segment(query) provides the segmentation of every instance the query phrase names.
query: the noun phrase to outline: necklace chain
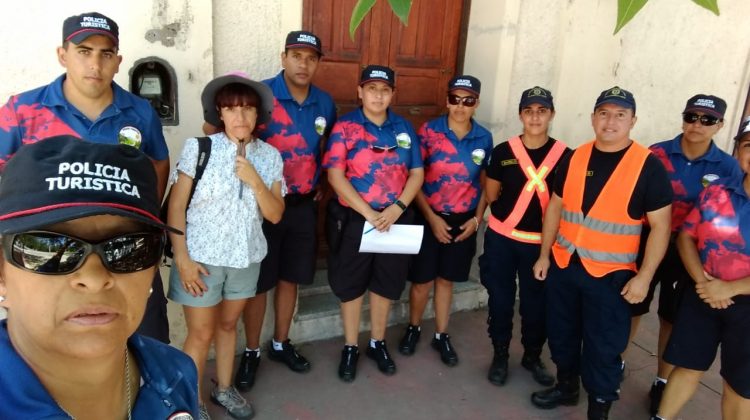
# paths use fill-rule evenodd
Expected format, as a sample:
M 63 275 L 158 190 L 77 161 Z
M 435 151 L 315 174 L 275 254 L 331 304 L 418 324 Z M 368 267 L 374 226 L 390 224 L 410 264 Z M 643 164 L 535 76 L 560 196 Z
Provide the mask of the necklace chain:
M 131 374 L 129 360 L 129 353 L 126 345 L 125 352 L 125 386 L 126 390 L 127 410 L 127 419 L 132 420 L 131 403 Z M 61 409 L 69 416 L 71 420 L 75 420 L 77 419 L 58 403 Z

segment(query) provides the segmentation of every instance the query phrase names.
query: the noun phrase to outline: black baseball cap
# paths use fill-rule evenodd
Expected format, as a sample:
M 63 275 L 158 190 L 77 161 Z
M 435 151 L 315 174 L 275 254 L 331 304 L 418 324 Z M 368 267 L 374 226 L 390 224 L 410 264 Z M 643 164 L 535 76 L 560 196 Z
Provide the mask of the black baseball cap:
M 323 56 L 321 39 L 313 33 L 306 31 L 292 31 L 286 36 L 285 49 L 308 48 L 315 50 L 320 56 Z
M 553 97 L 552 93 L 547 89 L 537 86 L 531 88 L 524 91 L 519 102 L 519 113 L 525 108 L 533 104 L 537 104 L 554 111 Z
M 88 142 L 68 135 L 41 140 L 36 143 L 22 147 L 6 164 L 0 182 L 0 234 L 18 233 L 41 228 L 53 224 L 95 215 L 117 215 L 133 219 L 148 225 L 178 233 L 183 233 L 167 226 L 159 218 L 160 203 L 157 194 L 157 178 L 151 159 L 138 149 L 131 146 Z
M 747 117 L 741 124 L 737 134 L 734 138 L 735 142 L 739 142 L 742 139 L 749 133 L 750 133 L 750 117 Z
M 115 46 L 119 46 L 119 29 L 117 23 L 113 20 L 102 14 L 95 12 L 91 12 L 69 17 L 64 21 L 63 28 L 63 42 L 69 41 L 75 44 L 79 44 L 92 35 L 105 35 L 113 41 Z
M 449 82 L 448 85 L 448 92 L 451 92 L 455 90 L 465 90 L 479 96 L 481 89 L 481 83 L 479 79 L 470 75 L 461 75 L 453 77 Z
M 698 94 L 690 98 L 687 102 L 683 113 L 692 112 L 701 112 L 723 120 L 727 105 L 723 99 L 713 95 Z
M 369 65 L 362 71 L 360 79 L 359 86 L 361 86 L 368 82 L 379 81 L 385 82 L 387 84 L 391 87 L 395 87 L 395 74 L 393 70 L 387 66 L 377 65 Z
M 597 99 L 595 105 L 594 110 L 596 110 L 599 106 L 610 103 L 615 104 L 627 109 L 632 109 L 634 115 L 636 110 L 636 103 L 634 97 L 631 92 L 621 88 L 619 86 L 615 86 L 602 92 Z

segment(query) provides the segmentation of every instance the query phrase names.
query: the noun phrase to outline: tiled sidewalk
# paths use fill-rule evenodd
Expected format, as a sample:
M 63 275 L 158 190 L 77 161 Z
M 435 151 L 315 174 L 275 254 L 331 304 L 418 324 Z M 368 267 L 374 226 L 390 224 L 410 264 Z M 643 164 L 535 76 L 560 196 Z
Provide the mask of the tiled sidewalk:
M 338 379 L 336 372 L 343 339 L 339 338 L 304 344 L 298 349 L 312 362 L 312 370 L 305 374 L 294 373 L 281 364 L 269 360 L 264 353 L 255 387 L 245 395 L 253 404 L 257 419 L 413 419 L 586 419 L 586 397 L 583 391 L 578 406 L 539 411 L 529 401 L 530 393 L 541 388 L 520 365 L 522 351 L 517 330 L 511 348 L 509 383 L 502 387 L 491 385 L 486 378 L 486 372 L 492 357 L 492 349 L 486 334 L 486 310 L 453 314 L 449 333 L 461 360 L 455 368 L 447 367 L 440 362 L 438 354 L 428 345 L 434 326 L 433 320 L 424 322 L 423 334 L 415 355 L 409 357 L 400 355 L 396 348 L 404 326 L 390 327 L 387 333 L 387 340 L 398 369 L 395 375 L 388 377 L 380 373 L 373 362 L 361 352 L 357 380 L 347 384 Z M 627 369 L 620 400 L 614 404 L 610 419 L 647 419 L 647 394 L 656 369 L 655 353 L 658 322 L 654 311 L 644 317 L 641 328 L 626 357 Z M 680 419 L 699 420 L 720 418 L 721 379 L 718 374 L 718 361 L 705 376 L 697 393 L 683 410 Z M 212 361 L 207 368 L 204 393 L 213 419 L 229 419 L 220 408 L 209 401 L 207 394 L 215 367 Z M 545 348 L 544 358 L 554 374 L 554 367 Z M 360 347 L 364 346 L 369 336 L 365 333 L 360 336 Z M 514 324 L 518 331 L 518 318 Z

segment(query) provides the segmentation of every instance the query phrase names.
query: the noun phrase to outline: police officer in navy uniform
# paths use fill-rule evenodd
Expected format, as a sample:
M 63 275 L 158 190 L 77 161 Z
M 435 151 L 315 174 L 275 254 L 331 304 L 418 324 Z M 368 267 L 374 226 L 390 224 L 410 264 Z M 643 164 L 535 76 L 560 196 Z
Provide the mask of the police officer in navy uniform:
M 267 292 L 274 289 L 274 334 L 267 348 L 269 359 L 286 364 L 293 371 L 303 373 L 311 368 L 309 361 L 297 351 L 289 339 L 289 333 L 296 304 L 299 285 L 312 284 L 315 271 L 317 237 L 316 233 L 318 204 L 323 194 L 321 182 L 321 160 L 324 143 L 336 119 L 335 103 L 330 95 L 311 83 L 324 51 L 320 38 L 308 31 L 292 31 L 287 36 L 284 50 L 281 54 L 282 71 L 272 78 L 262 81 L 271 88 L 275 98 L 271 121 L 258 127 L 258 136 L 280 151 L 284 164 L 284 177 L 287 190 L 283 218 L 277 225 L 265 221 L 262 227 L 268 243 L 268 253 L 262 262 L 256 296 L 249 299 L 244 312 L 244 320 L 247 345 L 236 374 L 235 383 L 238 389 L 245 391 L 252 387 L 260 360 L 260 337 L 266 309 Z
M 457 75 L 449 81 L 446 102 L 448 113 L 423 124 L 418 133 L 425 169 L 425 181 L 415 200 L 420 211 L 416 216 L 417 223 L 424 225 L 424 233 L 419 254 L 412 260 L 409 278 L 411 282 L 410 295 L 410 321 L 399 344 L 399 352 L 406 355 L 414 354 L 421 331 L 420 325 L 430 292 L 434 288 L 433 298 L 435 315 L 436 329 L 431 345 L 440 355 L 441 361 L 449 366 L 455 366 L 459 359 L 447 333 L 454 283 L 467 282 L 476 249 L 476 235 L 487 205 L 481 185 L 485 177 L 484 169 L 492 147 L 492 134 L 472 118 L 478 106 L 481 82 L 471 75 Z
M 338 374 L 343 381 L 350 382 L 355 379 L 359 355 L 358 340 L 361 313 L 365 292 L 369 296 L 371 332 L 366 355 L 375 361 L 379 370 L 388 376 L 396 373 L 396 366 L 386 345 L 385 332 L 392 301 L 399 299 L 405 286 L 410 256 L 405 254 L 359 252 L 361 240 L 365 233 L 365 222 L 372 226 L 371 230 L 386 231 L 395 223 L 412 223 L 413 211 L 409 206 L 421 187 L 424 176 L 423 166 L 416 133 L 408 121 L 390 110 L 395 91 L 395 72 L 387 66 L 372 65 L 363 69 L 357 91 L 362 103 L 361 107 L 341 117 L 334 127 L 328 143 L 323 165 L 328 171 L 328 179 L 337 196 L 332 201 L 336 211 L 328 214 L 343 213 L 348 216 L 342 226 L 341 239 L 337 250 L 329 254 L 328 276 L 331 289 L 340 301 L 344 336 L 344 342 Z
M 747 333 L 750 322 L 750 218 L 750 178 L 747 174 L 750 170 L 750 124 L 746 123 L 735 141 L 735 155 L 744 173 L 718 179 L 703 189 L 690 213 L 686 216 L 677 239 L 677 248 L 691 279 L 684 292 L 672 333 L 664 353 L 664 361 L 674 365 L 654 419 L 673 419 L 694 393 L 704 373 L 713 364 L 719 345 L 721 349 L 721 374 L 723 381 L 721 412 L 724 419 L 744 419 L 750 417 L 750 337 Z
M 134 332 L 143 317 L 154 274 L 162 258 L 166 230 L 177 231 L 164 225 L 158 218 L 160 202 L 156 192 L 157 178 L 150 158 L 131 146 L 96 144 L 70 136 L 58 136 L 23 147 L 7 163 L 0 184 L 0 232 L 4 251 L 0 263 L 0 306 L 7 310 L 8 318 L 0 322 L 0 387 L 2 391 L 0 419 L 56 418 L 137 419 L 198 418 L 197 377 L 196 367 L 188 356 L 175 348 Z
M 494 355 L 487 377 L 494 385 L 504 385 L 508 375 L 508 353 L 513 327 L 512 323 L 517 287 L 519 290 L 522 343 L 524 347 L 522 366 L 531 372 L 535 380 L 542 385 L 550 386 L 555 382 L 540 357 L 546 339 L 545 302 L 545 284 L 534 279 L 532 267 L 538 257 L 541 240 L 542 218 L 550 197 L 550 187 L 553 183 L 557 164 L 569 150 L 563 143 L 550 137 L 548 131 L 555 114 L 552 92 L 537 86 L 523 91 L 519 104 L 519 118 L 523 124 L 523 133 L 494 147 L 487 170 L 488 177 L 485 183 L 486 196 L 492 207 L 484 242 L 484 253 L 479 257 L 480 277 L 489 294 L 488 330 L 494 349 Z
M 655 415 L 672 366 L 664 361 L 662 356 L 670 335 L 683 289 L 692 282 L 678 254 L 675 240 L 685 218 L 692 209 L 699 193 L 711 182 L 720 178 L 741 176 L 742 172 L 734 158 L 719 148 L 712 139 L 723 126 L 723 119 L 727 103 L 722 99 L 712 95 L 698 94 L 688 99 L 682 114 L 682 132 L 672 139 L 654 144 L 648 148 L 659 158 L 667 171 L 674 193 L 672 208 L 670 243 L 664 258 L 657 269 L 646 299 L 642 302 L 631 306 L 633 317 L 631 337 L 635 335 L 640 320 L 640 316 L 648 312 L 657 285 L 660 284 L 658 312 L 660 324 L 658 346 L 658 366 L 657 375 L 649 391 L 651 415 Z
M 561 163 L 555 181 L 554 190 L 544 217 L 540 256 L 533 269 L 537 280 L 546 280 L 548 341 L 552 357 L 557 367 L 557 383 L 554 387 L 532 393 L 531 400 L 535 406 L 546 409 L 578 403 L 580 379 L 588 393 L 588 419 L 607 419 L 613 401 L 618 400 L 621 375 L 621 354 L 627 345 L 631 319 L 629 303 L 637 303 L 645 298 L 652 277 L 665 252 L 669 238 L 672 191 L 664 167 L 647 148 L 630 139 L 630 132 L 636 121 L 636 102 L 631 93 L 617 86 L 601 92 L 590 118 L 596 135 L 594 140 L 580 146 Z M 635 268 L 644 217 L 651 227 L 642 264 Z

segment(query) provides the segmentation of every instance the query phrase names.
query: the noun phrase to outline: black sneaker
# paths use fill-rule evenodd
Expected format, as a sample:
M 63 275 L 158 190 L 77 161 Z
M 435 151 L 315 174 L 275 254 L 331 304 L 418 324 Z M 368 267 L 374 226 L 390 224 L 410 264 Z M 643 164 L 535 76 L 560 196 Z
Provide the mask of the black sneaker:
M 421 332 L 418 326 L 410 325 L 407 326 L 407 327 L 403 337 L 399 344 L 398 350 L 401 354 L 406 355 L 412 355 L 415 351 L 416 345 L 419 340 Z
M 650 402 L 649 412 L 653 416 L 657 416 L 659 406 L 662 398 L 666 383 L 657 380 L 653 383 L 651 388 L 649 392 Z
M 432 348 L 439 352 L 441 359 L 443 363 L 449 366 L 455 366 L 458 362 L 458 357 L 450 341 L 449 335 L 445 333 L 440 333 L 440 338 L 433 338 L 431 344 Z
M 291 343 L 289 338 L 282 343 L 282 350 L 278 351 L 274 349 L 272 340 L 268 346 L 268 353 L 269 359 L 276 361 L 285 363 L 292 371 L 303 373 L 310 370 L 310 363 L 304 357 L 297 353 L 294 347 Z
M 259 351 L 245 350 L 240 361 L 234 380 L 235 387 L 240 391 L 245 392 L 249 391 L 254 384 L 257 371 L 260 361 Z
M 352 382 L 356 376 L 357 364 L 359 356 L 358 346 L 350 346 L 346 345 L 342 351 L 340 365 L 339 364 L 338 375 L 345 382 Z
M 382 340 L 375 343 L 375 349 L 368 344 L 366 355 L 371 359 L 376 361 L 379 370 L 386 375 L 393 375 L 396 371 L 396 366 L 394 362 L 391 358 L 386 346 L 386 342 Z

